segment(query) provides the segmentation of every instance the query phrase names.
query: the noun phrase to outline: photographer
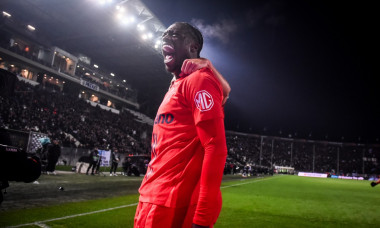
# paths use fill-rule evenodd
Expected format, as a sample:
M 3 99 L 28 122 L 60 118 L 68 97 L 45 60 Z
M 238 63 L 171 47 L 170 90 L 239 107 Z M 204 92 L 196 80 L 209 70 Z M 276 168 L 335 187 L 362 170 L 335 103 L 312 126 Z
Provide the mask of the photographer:
M 89 157 L 90 163 L 90 164 L 87 170 L 86 174 L 87 176 L 89 171 L 92 167 L 91 175 L 94 175 L 94 171 L 96 170 L 99 160 L 100 162 L 100 157 L 99 152 L 97 147 L 95 147 L 91 152 Z
M 117 149 L 115 147 L 111 153 L 111 163 L 110 176 L 117 176 L 116 172 L 118 165 L 119 160 L 120 162 L 120 156 Z M 112 173 L 113 171 L 113 175 Z
M 53 144 L 50 145 L 48 150 L 47 153 L 47 166 L 46 168 L 47 174 L 52 174 L 56 175 L 55 168 L 61 153 L 61 148 L 57 139 L 55 139 L 54 141 L 53 139 Z
M 48 164 L 48 152 L 52 146 L 50 139 L 47 137 L 43 138 L 40 138 L 39 140 L 42 146 L 42 147 L 36 150 L 36 153 L 39 157 L 41 161 L 42 168 L 42 172 L 45 173 L 49 170 L 47 170 Z

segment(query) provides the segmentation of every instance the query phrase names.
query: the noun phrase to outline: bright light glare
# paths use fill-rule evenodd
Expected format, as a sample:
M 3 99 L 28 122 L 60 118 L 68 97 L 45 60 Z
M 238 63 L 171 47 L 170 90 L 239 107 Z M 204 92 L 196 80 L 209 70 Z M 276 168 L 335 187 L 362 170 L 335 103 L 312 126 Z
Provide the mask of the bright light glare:
M 109 4 L 112 3 L 113 0 L 98 0 L 99 4 L 102 5 L 107 4 L 105 3 Z
M 99 66 L 95 64 L 94 65 L 95 68 L 99 68 Z
M 30 25 L 27 25 L 27 28 L 32 31 L 36 30 L 34 29 L 36 28 Z
M 135 21 L 135 17 L 132 16 L 128 18 L 123 18 L 123 23 L 125 24 L 129 24 L 134 22 Z
M 137 27 L 138 30 L 143 31 L 145 30 L 145 26 L 140 24 L 138 24 Z
M 124 19 L 123 14 L 121 13 L 117 13 L 116 16 L 117 19 L 120 20 Z
M 143 33 L 142 38 L 144 40 L 148 39 L 148 37 L 145 33 L 144 35 Z
M 114 73 L 110 73 L 111 76 L 115 76 L 115 74 Z
M 4 11 L 2 13 L 4 14 L 2 15 L 9 18 L 10 16 L 11 18 L 11 14 L 8 13 Z
M 148 35 L 147 35 L 150 40 L 153 36 L 153 34 L 152 33 L 148 33 Z

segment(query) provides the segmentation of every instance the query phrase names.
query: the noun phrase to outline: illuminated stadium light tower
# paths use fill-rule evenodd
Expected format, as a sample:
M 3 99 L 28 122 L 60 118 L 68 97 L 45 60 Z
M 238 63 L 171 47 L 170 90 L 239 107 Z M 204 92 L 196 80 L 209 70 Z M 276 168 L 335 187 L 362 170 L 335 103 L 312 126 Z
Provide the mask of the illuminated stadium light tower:
M 123 0 L 116 5 L 116 18 L 123 23 L 126 24 L 136 23 L 136 28 L 140 33 L 140 37 L 143 43 L 147 43 L 148 45 L 159 53 L 160 53 L 159 46 L 160 44 L 159 39 L 166 28 L 160 20 L 139 0 Z

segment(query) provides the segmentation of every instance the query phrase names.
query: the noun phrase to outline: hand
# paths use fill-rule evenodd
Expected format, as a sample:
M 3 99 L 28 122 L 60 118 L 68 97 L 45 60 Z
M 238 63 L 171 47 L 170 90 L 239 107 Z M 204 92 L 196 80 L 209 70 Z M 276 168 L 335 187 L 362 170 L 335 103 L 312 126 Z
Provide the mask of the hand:
M 195 59 L 188 59 L 184 60 L 181 70 L 184 74 L 188 75 L 199 69 L 203 68 L 208 67 L 210 66 L 210 62 L 208 59 L 202 58 L 197 58 Z
M 198 225 L 193 223 L 192 226 L 192 228 L 209 228 L 209 226 L 204 226 Z

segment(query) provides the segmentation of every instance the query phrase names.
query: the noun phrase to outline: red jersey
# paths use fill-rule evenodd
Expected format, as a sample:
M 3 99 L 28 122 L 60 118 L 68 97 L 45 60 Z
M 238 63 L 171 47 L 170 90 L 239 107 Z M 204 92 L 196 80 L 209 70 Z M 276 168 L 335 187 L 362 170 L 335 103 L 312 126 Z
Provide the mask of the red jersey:
M 224 114 L 222 104 L 223 95 L 221 86 L 218 80 L 213 76 L 212 71 L 207 68 L 203 68 L 185 77 L 182 77 L 173 82 L 159 108 L 155 119 L 152 137 L 152 151 L 151 158 L 146 175 L 139 190 L 141 202 L 147 202 L 168 207 L 182 207 L 197 203 L 197 199 L 199 191 L 199 184 L 202 168 L 202 164 L 204 156 L 204 149 L 197 134 L 196 126 L 199 122 L 216 118 L 224 118 Z

